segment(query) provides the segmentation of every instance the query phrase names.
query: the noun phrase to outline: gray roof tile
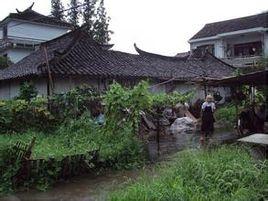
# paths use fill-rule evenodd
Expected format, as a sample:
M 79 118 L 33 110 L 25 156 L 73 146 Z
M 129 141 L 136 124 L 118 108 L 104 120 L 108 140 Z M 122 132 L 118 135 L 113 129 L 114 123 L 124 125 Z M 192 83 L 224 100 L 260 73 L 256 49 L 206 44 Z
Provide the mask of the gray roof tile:
M 169 57 L 150 53 L 137 49 L 140 54 L 131 54 L 112 50 L 108 50 L 106 46 L 101 45 L 92 40 L 88 34 L 79 28 L 78 30 L 66 34 L 60 37 L 41 44 L 40 49 L 13 65 L 1 71 L 0 72 L 0 80 L 15 79 L 30 76 L 47 76 L 47 71 L 43 48 L 47 46 L 48 56 L 51 72 L 55 76 L 74 75 L 78 75 L 106 77 L 121 77 L 146 78 L 167 79 L 174 78 L 180 80 L 186 80 L 199 78 L 204 75 L 208 77 L 219 78 L 231 75 L 234 69 L 229 65 L 209 54 L 204 55 L 202 58 L 194 57 L 193 55 L 180 58 L 176 57 Z

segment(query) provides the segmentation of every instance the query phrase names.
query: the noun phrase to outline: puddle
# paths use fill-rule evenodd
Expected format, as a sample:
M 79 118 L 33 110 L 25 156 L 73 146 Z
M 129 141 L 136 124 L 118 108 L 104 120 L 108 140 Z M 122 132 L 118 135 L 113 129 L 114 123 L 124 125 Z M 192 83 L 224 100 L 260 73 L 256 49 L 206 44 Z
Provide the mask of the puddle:
M 68 182 L 61 182 L 57 184 L 51 189 L 45 192 L 41 192 L 36 190 L 31 190 L 27 192 L 23 192 L 7 197 L 0 199 L 0 201 L 102 201 L 106 200 L 109 192 L 119 188 L 134 180 L 146 172 L 147 167 L 146 169 L 138 170 L 127 171 L 113 172 L 107 173 L 104 175 L 99 176 L 85 175 L 78 177 L 73 178 Z
M 148 153 L 150 160 L 154 161 L 159 159 L 159 157 L 164 156 L 168 154 L 180 151 L 186 149 L 199 149 L 200 147 L 200 132 L 197 131 L 196 133 L 187 133 L 172 135 L 168 135 L 160 137 L 159 143 L 159 145 L 155 139 L 150 141 L 147 145 Z M 216 144 L 220 144 L 228 142 L 232 142 L 236 137 L 233 130 L 231 129 L 215 129 L 215 131 L 212 137 L 211 142 L 215 143 Z

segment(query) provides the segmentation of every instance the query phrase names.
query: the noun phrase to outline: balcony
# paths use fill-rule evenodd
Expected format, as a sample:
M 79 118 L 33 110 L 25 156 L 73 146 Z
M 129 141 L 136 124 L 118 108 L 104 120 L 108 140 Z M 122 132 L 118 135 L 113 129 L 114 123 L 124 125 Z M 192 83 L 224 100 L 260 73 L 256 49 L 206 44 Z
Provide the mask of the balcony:
M 252 67 L 257 66 L 259 61 L 261 58 L 263 54 L 262 41 L 258 40 L 257 41 L 253 41 L 251 42 L 234 44 L 230 43 L 227 43 L 227 48 L 224 54 L 227 58 L 225 58 L 222 60 L 236 67 Z
M 0 51 L 3 51 L 7 49 L 20 49 L 35 50 L 37 46 L 39 46 L 40 43 L 44 42 L 43 40 L 39 40 L 27 38 L 12 37 L 8 37 L 10 38 L 7 38 L 0 40 Z
M 248 56 L 246 57 L 235 57 L 223 58 L 222 60 L 227 63 L 235 67 L 243 68 L 244 66 L 244 68 L 248 67 L 252 67 L 257 66 L 259 61 L 262 57 L 263 56 Z

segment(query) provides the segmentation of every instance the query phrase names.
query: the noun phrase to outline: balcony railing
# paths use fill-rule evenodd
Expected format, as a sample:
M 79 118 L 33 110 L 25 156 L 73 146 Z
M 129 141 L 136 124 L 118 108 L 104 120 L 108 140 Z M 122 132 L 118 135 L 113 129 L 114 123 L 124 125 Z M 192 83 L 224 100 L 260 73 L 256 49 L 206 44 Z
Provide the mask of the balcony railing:
M 227 63 L 236 67 L 252 67 L 258 65 L 258 63 L 262 57 L 263 56 L 245 56 L 243 57 L 235 57 L 223 58 L 222 60 Z
M 33 50 L 43 41 L 37 40 L 32 40 L 20 38 L 7 38 L 0 40 L 0 51 L 2 51 L 8 48 L 21 49 L 28 49 Z

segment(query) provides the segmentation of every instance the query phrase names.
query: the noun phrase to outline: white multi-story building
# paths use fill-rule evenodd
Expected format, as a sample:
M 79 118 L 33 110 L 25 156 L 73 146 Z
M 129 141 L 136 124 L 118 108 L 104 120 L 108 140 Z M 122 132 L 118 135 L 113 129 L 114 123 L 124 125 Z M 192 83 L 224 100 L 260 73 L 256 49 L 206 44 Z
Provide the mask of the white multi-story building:
M 217 57 L 230 64 L 236 67 L 248 67 L 253 66 L 259 61 L 261 57 L 268 57 L 268 11 L 260 14 L 229 20 L 207 24 L 197 33 L 189 40 L 190 46 L 191 51 L 198 49 L 206 51 L 209 51 Z
M 17 10 L 17 13 L 11 13 L 4 19 L 0 23 L 0 55 L 9 57 L 10 61 L 14 63 L 19 61 L 23 58 L 28 55 L 32 52 L 38 47 L 40 43 L 50 40 L 66 33 L 71 27 L 69 23 L 55 19 L 56 18 L 45 16 L 32 10 L 32 6 L 21 12 Z

